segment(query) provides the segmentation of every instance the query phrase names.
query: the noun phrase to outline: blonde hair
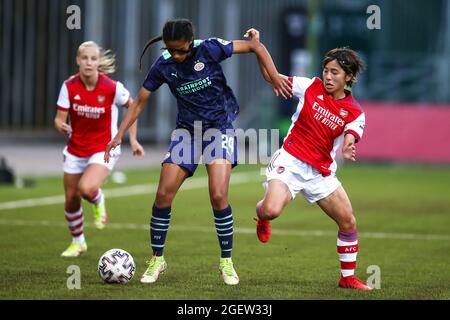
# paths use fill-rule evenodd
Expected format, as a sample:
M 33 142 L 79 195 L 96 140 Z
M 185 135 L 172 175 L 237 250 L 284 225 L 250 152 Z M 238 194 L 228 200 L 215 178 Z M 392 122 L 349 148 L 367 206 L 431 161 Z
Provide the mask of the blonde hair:
M 115 62 L 116 58 L 116 55 L 110 50 L 105 50 L 96 43 L 97 42 L 91 41 L 86 41 L 80 45 L 77 51 L 77 56 L 79 56 L 80 52 L 83 48 L 89 47 L 93 47 L 98 49 L 100 54 L 100 61 L 98 71 L 106 75 L 114 73 L 116 70 Z

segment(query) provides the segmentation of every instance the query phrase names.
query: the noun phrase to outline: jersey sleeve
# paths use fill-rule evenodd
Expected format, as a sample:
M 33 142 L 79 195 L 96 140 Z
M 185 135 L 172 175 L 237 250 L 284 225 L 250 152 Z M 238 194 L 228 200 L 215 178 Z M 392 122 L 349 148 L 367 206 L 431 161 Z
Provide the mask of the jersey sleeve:
M 143 87 L 149 91 L 153 92 L 157 90 L 165 81 L 160 71 L 157 66 L 157 62 L 155 62 L 150 69 L 150 70 L 143 84 Z
M 233 50 L 233 43 L 234 42 L 225 40 L 218 38 L 211 38 L 205 41 L 204 40 L 203 45 L 207 50 L 212 59 L 217 62 L 220 62 L 232 56 Z
M 344 135 L 346 134 L 350 134 L 354 135 L 357 141 L 361 140 L 365 126 L 365 114 L 361 113 L 355 120 L 349 123 L 347 123 L 344 129 Z
M 70 107 L 70 104 L 69 95 L 66 83 L 63 83 L 63 84 L 60 91 L 57 103 L 57 109 L 60 110 L 64 111 L 68 111 Z
M 314 79 L 315 78 L 312 79 L 304 77 L 298 77 L 294 76 L 288 78 L 289 82 L 290 82 L 292 87 L 293 95 L 300 98 L 304 96 L 306 89 L 313 83 Z
M 117 81 L 116 84 L 116 91 L 114 100 L 114 104 L 119 106 L 123 106 L 124 105 L 128 102 L 130 98 L 130 94 L 129 92 L 124 86 L 121 82 Z

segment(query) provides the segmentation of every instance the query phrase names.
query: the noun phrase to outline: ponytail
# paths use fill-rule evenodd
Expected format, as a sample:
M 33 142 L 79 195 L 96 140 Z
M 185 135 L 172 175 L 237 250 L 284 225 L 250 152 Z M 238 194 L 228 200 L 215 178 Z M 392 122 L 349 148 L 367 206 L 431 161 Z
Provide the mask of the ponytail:
M 139 66 L 139 70 L 143 69 L 142 68 L 142 59 L 145 53 L 149 46 L 155 43 L 163 40 L 163 38 L 162 36 L 158 36 L 148 41 L 145 46 L 141 54 L 140 59 Z
M 99 69 L 99 73 L 100 72 L 106 75 L 114 73 L 116 70 L 115 62 L 116 56 L 111 50 L 105 50 L 101 49 Z
M 142 64 L 142 59 L 148 47 L 156 42 L 163 40 L 164 41 L 185 40 L 190 41 L 194 39 L 194 29 L 191 21 L 184 19 L 177 19 L 175 20 L 169 20 L 164 24 L 162 35 L 154 38 L 147 42 L 144 48 L 140 58 L 140 71 Z

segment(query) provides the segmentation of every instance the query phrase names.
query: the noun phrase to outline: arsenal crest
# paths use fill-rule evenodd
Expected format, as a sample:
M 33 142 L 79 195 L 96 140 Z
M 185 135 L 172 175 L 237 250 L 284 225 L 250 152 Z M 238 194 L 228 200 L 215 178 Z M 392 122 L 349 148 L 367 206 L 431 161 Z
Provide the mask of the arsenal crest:
M 342 108 L 340 110 L 340 116 L 343 117 L 347 117 L 348 115 L 348 111 L 346 109 Z
M 98 101 L 99 103 L 103 103 L 105 100 L 105 96 L 103 96 L 99 95 L 98 97 Z

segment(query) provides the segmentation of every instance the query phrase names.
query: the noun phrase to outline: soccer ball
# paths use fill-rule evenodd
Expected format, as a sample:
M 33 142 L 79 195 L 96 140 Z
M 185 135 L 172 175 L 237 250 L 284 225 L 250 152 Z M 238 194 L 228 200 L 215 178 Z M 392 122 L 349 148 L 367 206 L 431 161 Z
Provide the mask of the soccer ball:
M 120 249 L 111 249 L 104 253 L 100 258 L 98 264 L 98 271 L 100 276 L 104 282 L 109 283 L 113 283 L 126 284 L 133 278 L 136 268 L 133 258 L 127 251 Z

